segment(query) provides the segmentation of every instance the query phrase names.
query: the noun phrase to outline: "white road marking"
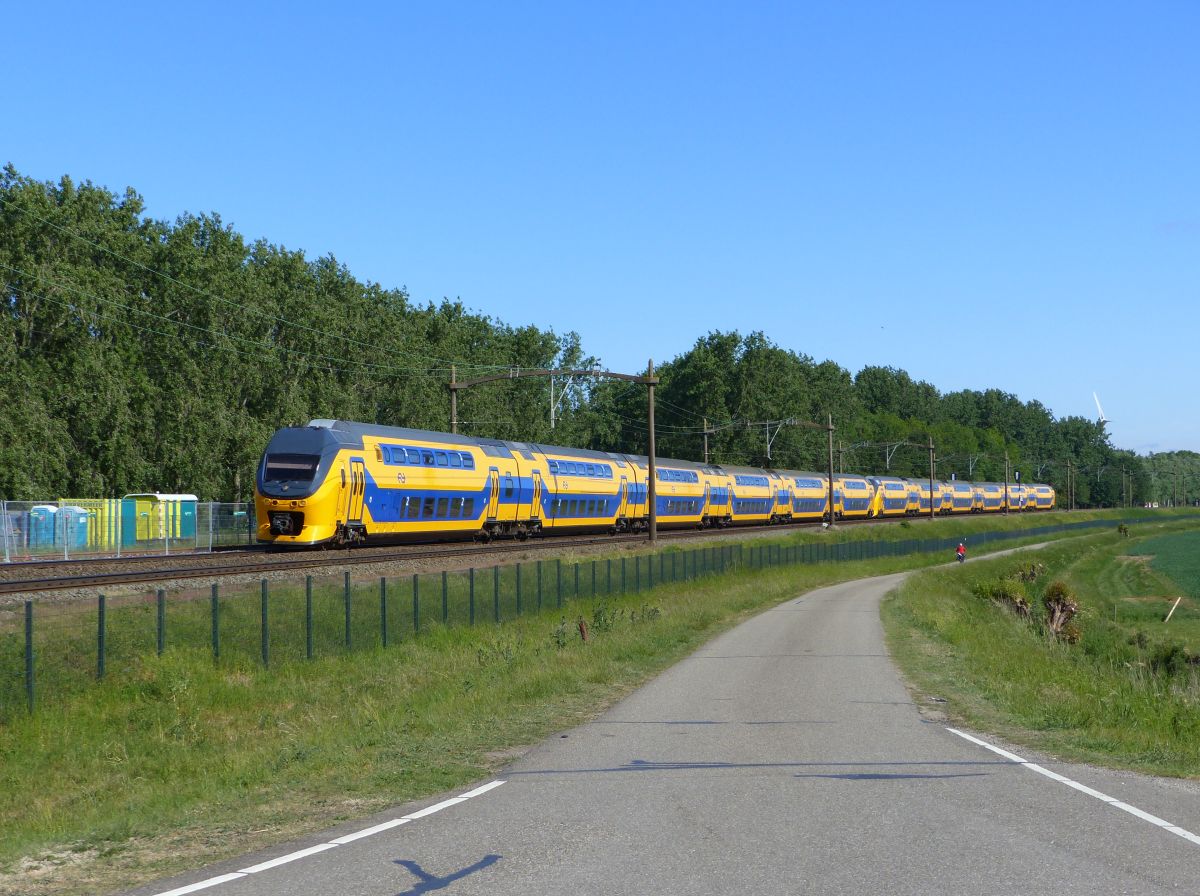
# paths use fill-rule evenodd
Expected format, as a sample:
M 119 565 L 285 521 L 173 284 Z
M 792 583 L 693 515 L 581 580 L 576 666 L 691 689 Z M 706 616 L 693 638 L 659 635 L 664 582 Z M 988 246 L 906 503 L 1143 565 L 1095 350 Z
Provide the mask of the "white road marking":
M 1165 820 L 1036 764 L 966 733 L 952 728 L 946 728 L 950 732 L 987 749 L 1048 778 L 1064 784 L 1113 807 L 1119 809 L 1183 838 L 1196 845 L 1200 845 L 1200 837 Z
M 433 814 L 444 809 L 485 793 L 505 783 L 503 780 L 496 780 L 461 795 L 417 811 L 338 838 L 334 840 L 316 845 L 240 870 L 160 893 L 154 896 L 184 896 L 283 865 L 304 857 L 325 851 L 390 829 Z

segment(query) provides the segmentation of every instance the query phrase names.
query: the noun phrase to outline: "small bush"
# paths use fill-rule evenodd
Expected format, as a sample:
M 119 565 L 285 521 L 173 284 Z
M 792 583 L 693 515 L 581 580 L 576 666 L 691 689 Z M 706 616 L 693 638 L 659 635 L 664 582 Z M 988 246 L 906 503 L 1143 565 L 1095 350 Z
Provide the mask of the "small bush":
M 976 595 L 999 605 L 1015 613 L 1022 618 L 1028 618 L 1030 611 L 1029 603 L 1019 584 L 1007 577 L 990 582 L 984 582 L 976 583 L 973 590 Z
M 1150 667 L 1154 672 L 1173 676 L 1183 673 L 1200 664 L 1200 655 L 1194 654 L 1178 643 L 1172 642 L 1159 643 L 1151 650 L 1147 661 Z
M 623 614 L 624 610 L 615 610 L 605 601 L 601 601 L 593 606 L 591 629 L 598 632 L 607 632 L 612 630 Z
M 1044 564 L 1039 562 L 1034 562 L 1024 566 L 1018 567 L 1014 575 L 1019 581 L 1028 583 L 1034 581 L 1040 576 L 1045 573 L 1046 568 Z
M 1066 628 L 1078 611 L 1079 607 L 1077 600 L 1063 581 L 1054 581 L 1047 587 L 1043 600 L 1046 611 L 1046 628 L 1057 639 L 1073 643 L 1077 642 L 1079 638 L 1078 628 L 1072 626 L 1071 631 L 1067 633 Z

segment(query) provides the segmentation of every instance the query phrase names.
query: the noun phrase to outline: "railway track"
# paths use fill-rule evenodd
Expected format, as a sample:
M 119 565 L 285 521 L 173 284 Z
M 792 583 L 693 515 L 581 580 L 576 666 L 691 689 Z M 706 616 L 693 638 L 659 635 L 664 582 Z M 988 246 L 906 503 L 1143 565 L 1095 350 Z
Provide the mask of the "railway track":
M 516 553 L 546 553 L 577 547 L 648 545 L 645 534 L 612 536 L 541 538 L 508 542 L 409 545 L 288 553 L 269 553 L 258 547 L 210 554 L 146 555 L 134 557 L 20 562 L 0 566 L 0 595 L 31 595 L 47 592 L 92 589 L 100 590 L 117 585 L 146 584 L 178 580 L 267 574 L 297 570 L 437 560 L 477 559 L 480 565 L 492 565 L 497 558 Z M 763 527 L 743 527 L 726 530 L 659 530 L 659 542 L 728 536 L 734 534 L 767 536 L 787 531 L 820 528 L 820 523 L 806 522 Z M 876 521 L 848 520 L 838 522 L 839 527 Z

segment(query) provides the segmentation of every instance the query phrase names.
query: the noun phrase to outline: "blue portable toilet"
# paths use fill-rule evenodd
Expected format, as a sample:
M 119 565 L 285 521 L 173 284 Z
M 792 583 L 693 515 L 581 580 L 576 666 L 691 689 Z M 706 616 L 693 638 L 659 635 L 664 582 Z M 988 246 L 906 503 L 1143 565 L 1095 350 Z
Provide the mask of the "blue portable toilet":
M 28 547 L 32 550 L 39 548 L 51 548 L 55 545 L 57 507 L 53 505 L 42 504 L 33 506 L 29 512 Z
M 89 513 L 85 508 L 77 506 L 66 506 L 61 509 L 61 522 L 63 543 L 70 549 L 85 550 L 88 546 Z

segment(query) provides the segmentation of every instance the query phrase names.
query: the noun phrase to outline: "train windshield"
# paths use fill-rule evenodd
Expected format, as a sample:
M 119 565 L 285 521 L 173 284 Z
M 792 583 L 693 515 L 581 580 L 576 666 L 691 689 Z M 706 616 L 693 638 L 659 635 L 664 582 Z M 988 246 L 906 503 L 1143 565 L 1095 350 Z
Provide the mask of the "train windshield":
M 267 455 L 263 477 L 263 482 L 311 482 L 315 475 L 320 459 L 318 455 L 283 454 Z

